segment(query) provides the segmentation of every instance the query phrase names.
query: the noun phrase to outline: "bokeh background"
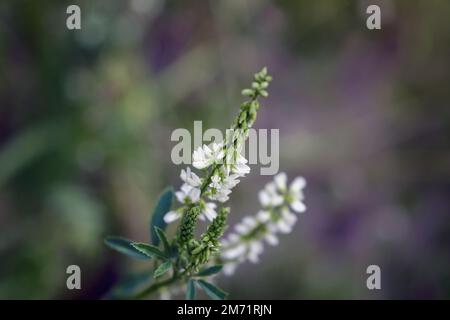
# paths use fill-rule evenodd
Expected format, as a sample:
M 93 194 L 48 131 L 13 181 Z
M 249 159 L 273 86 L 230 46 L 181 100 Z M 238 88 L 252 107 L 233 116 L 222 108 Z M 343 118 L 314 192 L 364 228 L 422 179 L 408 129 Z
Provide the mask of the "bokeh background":
M 276 0 L 169 1 L 157 0 L 36 1 L 8 0 L 0 2 L 0 299 L 100 299 L 121 277 L 149 266 L 119 255 L 103 246 L 103 236 L 116 233 L 140 241 L 147 240 L 147 224 L 158 194 L 166 185 L 180 186 L 179 168 L 170 161 L 172 130 L 183 127 L 192 130 L 194 120 L 203 120 L 203 127 L 226 128 L 238 110 L 241 89 L 249 83 L 252 74 L 266 64 L 274 77 L 269 98 L 262 103 L 256 128 L 280 129 L 280 170 L 287 172 L 290 179 L 302 174 L 308 181 L 306 196 L 307 211 L 299 220 L 292 234 L 282 237 L 279 247 L 267 247 L 259 264 L 243 264 L 233 278 L 219 277 L 220 286 L 231 292 L 231 298 L 275 299 L 350 298 L 449 298 L 450 292 L 450 105 L 450 2 L 442 0 L 393 1 Z M 260 176 L 256 165 L 251 173 L 232 193 L 232 222 L 258 210 L 257 193 L 272 177 Z M 82 291 L 66 290 L 66 266 L 77 263 L 82 269 Z M 382 31 L 367 30 L 365 9 L 369 4 L 379 4 L 382 11 Z M 382 291 L 369 291 L 366 287 L 366 266 L 377 263 L 382 270 Z M 82 11 L 82 31 L 66 30 L 67 5 L 79 4 Z

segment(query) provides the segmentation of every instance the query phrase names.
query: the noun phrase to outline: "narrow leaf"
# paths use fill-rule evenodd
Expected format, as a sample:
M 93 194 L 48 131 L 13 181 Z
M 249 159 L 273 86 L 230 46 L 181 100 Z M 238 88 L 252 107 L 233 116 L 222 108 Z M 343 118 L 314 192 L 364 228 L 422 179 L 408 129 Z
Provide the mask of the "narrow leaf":
M 216 265 L 212 266 L 202 270 L 198 273 L 195 275 L 200 277 L 209 276 L 215 274 L 221 271 L 223 266 L 221 265 Z
M 150 230 L 150 237 L 152 244 L 157 245 L 159 244 L 159 239 L 155 231 L 154 226 L 158 227 L 164 231 L 167 225 L 164 219 L 165 214 L 170 210 L 172 203 L 173 196 L 174 192 L 172 187 L 167 187 L 163 192 L 160 197 L 156 206 L 155 207 L 151 220 L 150 227 L 149 232 Z
M 153 276 L 156 278 L 162 275 L 168 271 L 172 266 L 171 262 L 169 261 L 167 261 L 158 266 L 158 267 L 155 271 Z
M 155 232 L 157 235 L 159 239 L 163 244 L 164 250 L 167 256 L 168 254 L 168 257 L 171 253 L 171 247 L 168 241 L 164 231 L 160 228 L 156 226 L 155 227 Z
M 216 286 L 206 281 L 202 280 L 197 280 L 198 283 L 204 291 L 211 299 L 216 300 L 223 300 L 227 297 L 228 293 L 225 292 Z
M 165 260 L 168 258 L 161 250 L 156 247 L 155 246 L 144 243 L 136 243 L 136 242 L 131 244 L 132 246 L 140 252 L 148 256 L 149 257 L 157 257 L 161 259 Z
M 129 256 L 135 258 L 143 260 L 147 260 L 151 257 L 143 253 L 136 248 L 132 245 L 133 242 L 127 239 L 119 237 L 111 236 L 109 236 L 105 238 L 104 243 L 109 247 L 119 252 Z
M 195 300 L 196 294 L 195 281 L 194 279 L 190 279 L 188 282 L 187 286 L 186 297 L 187 300 Z

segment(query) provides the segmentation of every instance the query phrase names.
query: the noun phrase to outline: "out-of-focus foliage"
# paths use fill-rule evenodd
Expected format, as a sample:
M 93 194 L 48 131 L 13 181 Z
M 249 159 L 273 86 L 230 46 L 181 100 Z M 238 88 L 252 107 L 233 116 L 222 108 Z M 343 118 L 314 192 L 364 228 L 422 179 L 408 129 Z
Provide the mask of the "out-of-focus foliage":
M 256 273 L 251 265 L 240 268 L 234 278 L 219 278 L 220 286 L 233 293 L 232 298 L 447 298 L 450 292 L 449 142 L 450 60 L 450 3 L 446 1 L 369 1 L 382 7 L 382 31 L 368 31 L 365 26 L 367 1 L 299 0 L 259 1 L 188 1 L 136 0 L 56 1 L 8 0 L 0 2 L 0 298 L 101 298 L 120 277 L 142 265 L 129 265 L 103 246 L 102 237 L 110 233 L 144 241 L 148 240 L 148 219 L 158 195 L 165 185 L 177 183 L 179 168 L 170 162 L 171 131 L 182 126 L 192 131 L 194 120 L 203 120 L 203 128 L 226 128 L 239 104 L 239 90 L 247 76 L 261 65 L 268 65 L 276 80 L 265 108 L 258 116 L 258 128 L 280 128 L 280 165 L 290 176 L 303 175 L 308 179 L 308 212 L 301 218 L 294 233 L 282 240 L 281 247 L 265 252 Z M 258 190 L 271 178 L 258 176 L 256 166 L 248 180 L 236 189 L 232 208 L 243 215 L 256 209 L 258 200 L 242 202 L 244 190 Z M 68 31 L 65 26 L 66 6 L 77 2 L 82 10 L 82 31 Z M 81 265 L 83 291 L 69 292 L 65 286 L 67 265 Z M 376 293 L 365 288 L 367 265 L 378 264 L 382 270 L 382 290 Z M 232 223 L 241 217 L 230 216 Z

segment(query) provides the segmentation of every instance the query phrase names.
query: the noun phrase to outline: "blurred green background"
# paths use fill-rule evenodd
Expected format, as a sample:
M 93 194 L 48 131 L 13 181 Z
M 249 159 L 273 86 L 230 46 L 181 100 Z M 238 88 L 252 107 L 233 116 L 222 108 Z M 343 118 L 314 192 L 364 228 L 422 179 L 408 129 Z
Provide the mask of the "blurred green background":
M 280 128 L 280 170 L 286 171 L 291 179 L 302 174 L 308 181 L 306 196 L 307 212 L 300 219 L 292 234 L 282 237 L 279 247 L 267 247 L 259 265 L 244 264 L 232 278 L 219 277 L 220 285 L 235 298 L 271 299 L 352 298 L 450 298 L 450 105 L 450 1 L 438 1 L 228 0 L 192 1 L 156 0 L 36 1 L 8 0 L 0 2 L 0 299 L 92 299 L 101 298 L 116 281 L 132 271 L 146 269 L 145 263 L 135 263 L 103 246 L 103 236 L 116 233 L 140 241 L 146 241 L 149 216 L 160 191 L 168 184 L 178 188 L 180 167 L 171 163 L 171 131 L 181 127 L 193 130 L 193 120 L 203 120 L 203 128 L 227 128 L 239 108 L 241 89 L 249 83 L 252 74 L 266 64 L 275 79 L 258 115 L 257 128 Z M 252 166 L 252 173 L 235 190 L 232 197 L 232 223 L 258 210 L 257 192 L 271 177 L 259 175 L 259 166 Z M 82 267 L 82 291 L 66 290 L 66 267 L 72 263 Z M 366 266 L 377 263 L 382 270 L 382 291 L 369 291 L 366 287 Z M 368 31 L 365 10 L 369 4 L 379 4 L 382 12 L 382 30 Z M 82 30 L 66 30 L 67 5 L 79 4 L 82 14 Z

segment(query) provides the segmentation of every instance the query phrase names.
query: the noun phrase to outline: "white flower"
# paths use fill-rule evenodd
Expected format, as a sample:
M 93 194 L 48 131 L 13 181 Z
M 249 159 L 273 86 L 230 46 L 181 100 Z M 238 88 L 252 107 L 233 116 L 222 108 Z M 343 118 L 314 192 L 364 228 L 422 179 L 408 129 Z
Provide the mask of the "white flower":
M 214 201 L 225 202 L 229 200 L 229 195 L 231 192 L 232 191 L 227 188 L 222 186 L 220 189 L 216 190 L 217 191 L 213 194 L 209 195 L 209 198 Z
M 193 187 L 199 187 L 201 184 L 201 180 L 195 173 L 191 171 L 190 167 L 187 167 L 186 170 L 182 169 L 181 171 L 180 178 L 186 183 Z
M 211 177 L 211 182 L 209 186 L 216 189 L 220 188 L 221 184 L 221 179 L 219 175 L 215 175 Z
M 207 145 L 203 145 L 203 147 L 198 147 L 193 153 L 193 166 L 198 169 L 202 169 L 206 168 L 215 163 L 219 163 L 224 156 L 223 147 L 221 143 L 219 144 L 213 143 L 210 149 Z
M 193 203 L 197 202 L 200 198 L 200 189 L 198 188 L 193 187 L 190 185 L 186 183 L 184 183 L 181 187 L 180 191 L 177 191 L 175 194 L 177 198 L 180 203 L 185 203 L 189 201 Z
M 227 177 L 223 182 L 224 186 L 229 189 L 231 189 L 235 187 L 240 181 L 239 179 L 238 181 L 239 175 L 237 174 L 232 174 L 228 176 Z
M 205 204 L 201 206 L 202 210 L 201 214 L 199 218 L 204 221 L 206 217 L 209 221 L 213 221 L 216 218 L 217 214 L 215 210 L 216 206 L 216 204 L 214 203 L 203 203 Z

